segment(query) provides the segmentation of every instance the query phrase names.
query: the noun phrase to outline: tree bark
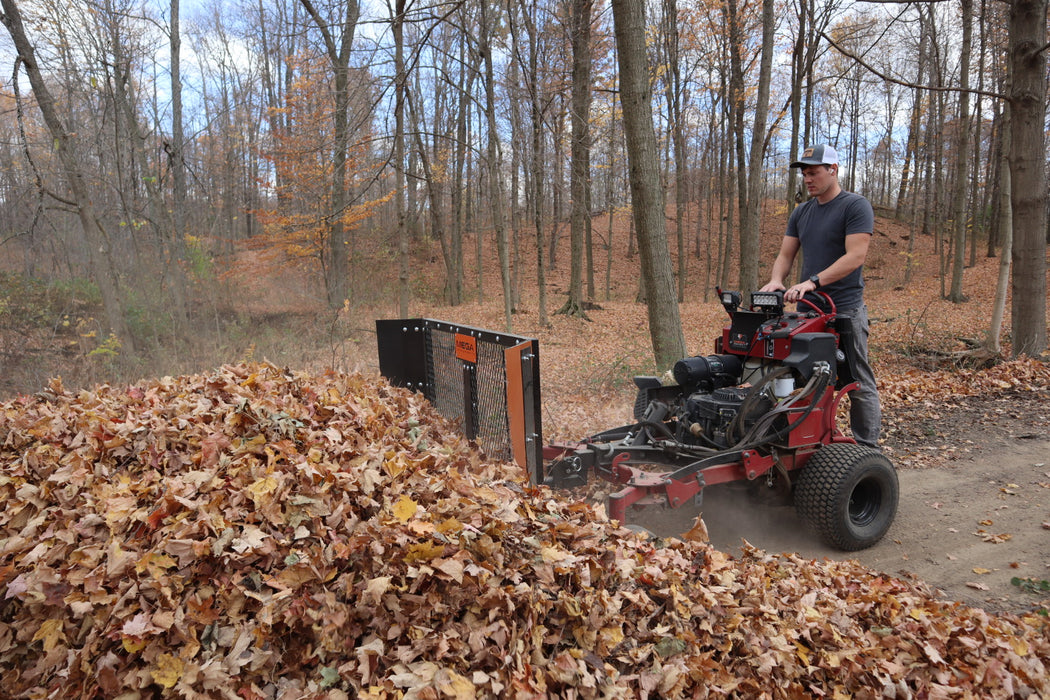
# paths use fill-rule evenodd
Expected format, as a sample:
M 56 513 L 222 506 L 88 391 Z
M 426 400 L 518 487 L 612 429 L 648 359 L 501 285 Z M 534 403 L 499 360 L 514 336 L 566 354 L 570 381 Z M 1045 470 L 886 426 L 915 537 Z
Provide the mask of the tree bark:
M 1045 153 L 1047 0 L 1014 0 L 1009 5 L 1009 64 L 1012 83 L 1010 87 L 1010 116 L 1011 134 L 1010 157 L 1014 244 L 1012 254 L 1013 268 L 1012 301 L 1013 355 L 1039 356 L 1047 348 L 1046 297 L 1046 193 L 1047 189 Z
M 948 299 L 956 304 L 965 301 L 962 286 L 966 247 L 968 223 L 967 201 L 968 185 L 967 172 L 969 168 L 970 105 L 969 92 L 970 53 L 972 46 L 973 14 L 973 0 L 961 0 L 962 16 L 962 42 L 960 52 L 960 87 L 958 121 L 959 125 L 956 152 L 956 165 L 953 198 L 953 215 L 954 224 L 953 239 L 952 280 Z
M 405 162 L 406 155 L 405 114 L 406 81 L 404 55 L 404 28 L 405 0 L 395 0 L 391 19 L 395 58 L 394 62 L 395 76 L 395 124 L 394 147 L 395 195 L 397 223 L 398 247 L 399 314 L 401 318 L 407 318 L 409 314 L 410 290 L 410 244 L 407 217 Z
M 757 99 L 748 158 L 746 205 L 741 214 L 740 251 L 740 288 L 745 294 L 758 288 L 758 279 L 760 249 L 760 229 L 762 209 L 763 164 L 766 140 L 768 109 L 774 47 L 773 43 L 776 20 L 774 14 L 775 0 L 763 0 L 762 24 L 763 32 Z
M 591 93 L 591 22 L 592 0 L 573 0 L 570 11 L 571 39 L 573 58 L 572 75 L 570 191 L 571 195 L 570 238 L 570 280 L 568 298 L 558 313 L 587 318 L 583 303 L 583 275 L 585 243 L 589 237 L 590 221 L 589 205 L 590 201 L 590 135 L 589 124 Z
M 996 290 L 992 308 L 992 316 L 984 347 L 995 356 L 1001 352 L 1000 337 L 1005 314 L 1006 300 L 1010 282 L 1012 246 L 1013 236 L 1012 228 L 1011 187 L 1010 169 L 1008 163 L 1003 163 L 1001 167 L 1002 179 L 999 190 L 1000 208 L 1000 226 L 1003 239 Z M 1009 122 L 1009 107 L 1004 121 Z M 1003 149 L 1003 155 L 1008 151 L 1008 147 Z M 1008 126 L 1003 133 L 1009 134 Z
M 618 59 L 634 219 L 637 229 L 642 282 L 645 291 L 651 340 L 657 369 L 668 369 L 686 354 L 665 225 L 664 198 L 660 178 L 658 148 L 652 117 L 651 88 L 645 42 L 644 0 L 613 0 L 612 4 Z

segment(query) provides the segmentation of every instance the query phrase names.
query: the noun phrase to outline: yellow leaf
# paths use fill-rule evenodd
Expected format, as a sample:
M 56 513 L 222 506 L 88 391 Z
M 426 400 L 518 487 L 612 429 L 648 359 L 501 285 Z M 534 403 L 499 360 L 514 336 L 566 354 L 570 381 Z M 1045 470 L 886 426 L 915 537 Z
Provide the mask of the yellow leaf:
M 139 560 L 135 567 L 136 573 L 141 574 L 147 570 L 154 579 L 160 578 L 164 570 L 176 566 L 175 559 L 165 554 L 157 552 L 152 552 Z
M 540 553 L 542 560 L 546 563 L 555 563 L 563 561 L 571 556 L 569 553 L 554 547 L 546 546 L 541 548 Z
M 454 534 L 462 531 L 465 527 L 459 521 L 453 518 L 449 518 L 440 523 L 436 526 L 437 531 L 445 535 Z
M 63 622 L 61 619 L 53 618 L 45 621 L 40 627 L 34 636 L 32 641 L 43 640 L 43 648 L 45 652 L 49 652 L 55 648 L 60 641 L 64 642 L 65 638 L 62 629 Z
M 439 682 L 438 687 L 444 695 L 453 698 L 453 700 L 473 700 L 476 696 L 476 689 L 474 685 L 470 680 L 450 669 L 447 670 L 448 678 L 447 682 Z
M 1010 640 L 1011 647 L 1018 656 L 1025 656 L 1029 654 L 1030 649 L 1028 643 L 1023 638 L 1013 637 Z
M 621 627 L 617 626 L 607 626 L 599 630 L 598 636 L 600 647 L 604 647 L 604 652 L 607 653 L 624 641 L 625 636 Z
M 257 435 L 249 439 L 239 438 L 233 442 L 234 454 L 247 453 L 254 453 L 258 454 L 262 452 L 263 447 L 267 441 L 265 435 Z
M 157 667 L 151 671 L 151 675 L 154 681 L 165 688 L 172 688 L 181 677 L 184 667 L 184 662 L 176 656 L 166 653 L 162 653 L 157 658 Z
M 146 645 L 146 641 L 143 639 L 131 636 L 124 635 L 122 638 L 122 645 L 125 650 L 130 653 L 136 653 L 142 650 Z
M 278 483 L 274 477 L 267 476 L 256 481 L 248 487 L 248 491 L 252 494 L 253 500 L 257 501 L 262 497 L 276 490 Z
M 811 664 L 809 650 L 803 645 L 797 642 L 794 642 L 797 650 L 797 655 L 806 666 L 810 666 Z
M 407 548 L 405 558 L 405 562 L 409 564 L 420 562 L 428 562 L 439 556 L 444 552 L 444 545 L 430 541 L 421 543 L 412 545 Z
M 402 495 L 394 505 L 393 510 L 394 515 L 400 522 L 405 523 L 414 516 L 419 505 L 408 496 Z
M 991 570 L 986 568 L 980 567 L 973 567 L 972 571 L 977 574 L 982 575 L 991 573 Z
M 383 466 L 385 470 L 391 478 L 397 478 L 406 468 L 405 462 L 402 456 L 398 455 L 397 457 L 385 460 Z

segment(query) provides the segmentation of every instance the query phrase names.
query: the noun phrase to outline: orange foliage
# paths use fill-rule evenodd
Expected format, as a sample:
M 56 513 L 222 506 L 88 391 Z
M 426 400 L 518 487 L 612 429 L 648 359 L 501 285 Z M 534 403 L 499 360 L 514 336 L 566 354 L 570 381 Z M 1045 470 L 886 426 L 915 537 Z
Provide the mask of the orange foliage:
M 323 60 L 316 57 L 306 57 L 295 60 L 295 79 L 289 87 L 283 107 L 271 111 L 285 127 L 273 135 L 273 149 L 263 156 L 272 163 L 275 182 L 267 183 L 276 196 L 276 207 L 256 212 L 266 232 L 245 242 L 247 247 L 269 252 L 271 258 L 282 257 L 287 260 L 322 259 L 334 224 L 340 221 L 346 230 L 353 230 L 375 213 L 376 209 L 391 198 L 392 193 L 347 206 L 340 212 L 333 211 L 333 185 L 335 170 L 331 145 L 334 141 L 333 97 L 326 83 L 328 76 Z M 351 144 L 347 159 L 347 195 L 363 191 L 375 165 L 369 158 L 366 139 L 359 133 L 356 143 Z

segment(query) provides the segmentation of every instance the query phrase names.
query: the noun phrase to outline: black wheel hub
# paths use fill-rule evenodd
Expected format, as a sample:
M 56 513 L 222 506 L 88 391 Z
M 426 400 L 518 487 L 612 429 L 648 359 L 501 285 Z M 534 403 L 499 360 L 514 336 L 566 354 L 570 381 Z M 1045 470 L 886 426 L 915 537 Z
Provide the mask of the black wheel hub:
M 859 527 L 867 526 L 875 519 L 881 508 L 882 500 L 882 489 L 878 481 L 874 479 L 866 479 L 858 483 L 851 493 L 849 501 L 849 516 L 852 523 Z

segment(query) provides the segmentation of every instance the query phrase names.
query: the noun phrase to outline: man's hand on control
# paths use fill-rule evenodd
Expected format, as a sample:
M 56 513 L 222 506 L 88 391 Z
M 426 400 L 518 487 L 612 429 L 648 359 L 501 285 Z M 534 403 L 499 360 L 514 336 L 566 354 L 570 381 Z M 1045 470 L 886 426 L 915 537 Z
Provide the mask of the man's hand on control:
M 806 293 L 814 291 L 818 288 L 816 284 L 808 279 L 787 289 L 784 296 L 785 301 L 792 302 L 800 301 Z

